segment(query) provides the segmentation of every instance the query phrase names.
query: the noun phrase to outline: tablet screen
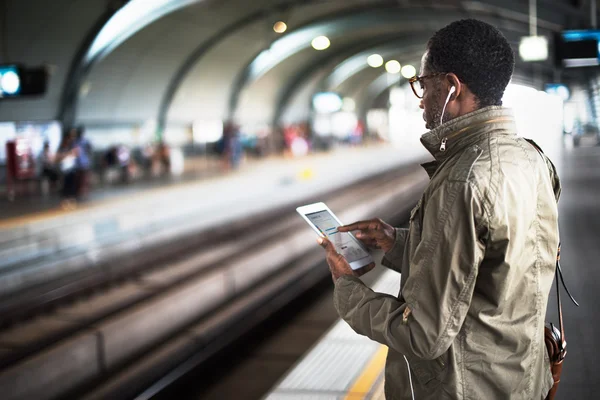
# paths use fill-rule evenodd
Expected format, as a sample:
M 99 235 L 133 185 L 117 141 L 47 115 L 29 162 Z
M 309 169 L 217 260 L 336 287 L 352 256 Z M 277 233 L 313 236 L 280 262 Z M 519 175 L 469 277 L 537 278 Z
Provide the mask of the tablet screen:
M 327 210 L 306 214 L 306 216 L 321 233 L 321 234 L 329 239 L 334 245 L 339 253 L 350 263 L 369 256 L 369 255 L 352 236 L 347 232 L 338 232 L 337 227 L 341 225 L 337 221 Z

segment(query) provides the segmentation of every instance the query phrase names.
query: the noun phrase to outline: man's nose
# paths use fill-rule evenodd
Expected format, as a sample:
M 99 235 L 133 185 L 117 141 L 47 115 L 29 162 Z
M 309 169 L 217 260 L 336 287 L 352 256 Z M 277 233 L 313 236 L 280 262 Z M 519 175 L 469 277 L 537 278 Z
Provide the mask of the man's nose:
M 424 103 L 422 98 L 419 103 L 419 108 L 424 110 Z

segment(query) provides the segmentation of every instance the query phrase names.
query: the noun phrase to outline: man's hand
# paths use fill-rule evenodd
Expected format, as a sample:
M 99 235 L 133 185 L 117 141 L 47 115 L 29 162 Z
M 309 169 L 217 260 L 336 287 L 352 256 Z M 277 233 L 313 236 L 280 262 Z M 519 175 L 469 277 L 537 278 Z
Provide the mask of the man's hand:
M 381 249 L 387 253 L 394 245 L 396 237 L 396 231 L 392 226 L 377 218 L 369 220 L 356 222 L 348 225 L 338 227 L 338 232 L 360 231 L 353 235 L 360 240 L 368 247 L 376 249 Z
M 375 263 L 372 263 L 355 271 L 350 266 L 346 259 L 336 251 L 334 246 L 328 239 L 319 237 L 317 240 L 320 245 L 326 250 L 326 259 L 330 269 L 334 283 L 336 282 L 339 277 L 346 275 L 361 276 L 370 271 L 375 267 Z

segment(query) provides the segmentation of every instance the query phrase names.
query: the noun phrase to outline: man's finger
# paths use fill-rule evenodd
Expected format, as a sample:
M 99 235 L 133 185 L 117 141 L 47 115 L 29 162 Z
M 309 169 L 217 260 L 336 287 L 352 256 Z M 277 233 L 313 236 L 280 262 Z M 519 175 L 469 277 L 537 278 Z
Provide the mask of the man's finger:
M 353 272 L 355 276 L 359 276 L 359 277 L 369 272 L 375 268 L 375 263 L 371 263 Z
M 359 230 L 363 230 L 368 229 L 369 225 L 372 221 L 359 221 L 351 224 L 345 225 L 343 225 L 338 227 L 338 231 L 345 232 Z

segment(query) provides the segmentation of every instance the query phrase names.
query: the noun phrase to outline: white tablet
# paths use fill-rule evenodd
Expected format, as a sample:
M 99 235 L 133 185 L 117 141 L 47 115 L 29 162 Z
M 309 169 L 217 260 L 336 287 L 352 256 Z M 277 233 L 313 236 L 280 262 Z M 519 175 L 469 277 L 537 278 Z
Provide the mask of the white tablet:
M 334 245 L 336 249 L 348 262 L 353 270 L 359 269 L 373 262 L 373 259 L 361 242 L 348 232 L 338 232 L 337 227 L 343 225 L 339 220 L 324 203 L 321 202 L 299 207 L 295 210 L 304 218 L 317 234 L 323 237 L 327 237 Z

